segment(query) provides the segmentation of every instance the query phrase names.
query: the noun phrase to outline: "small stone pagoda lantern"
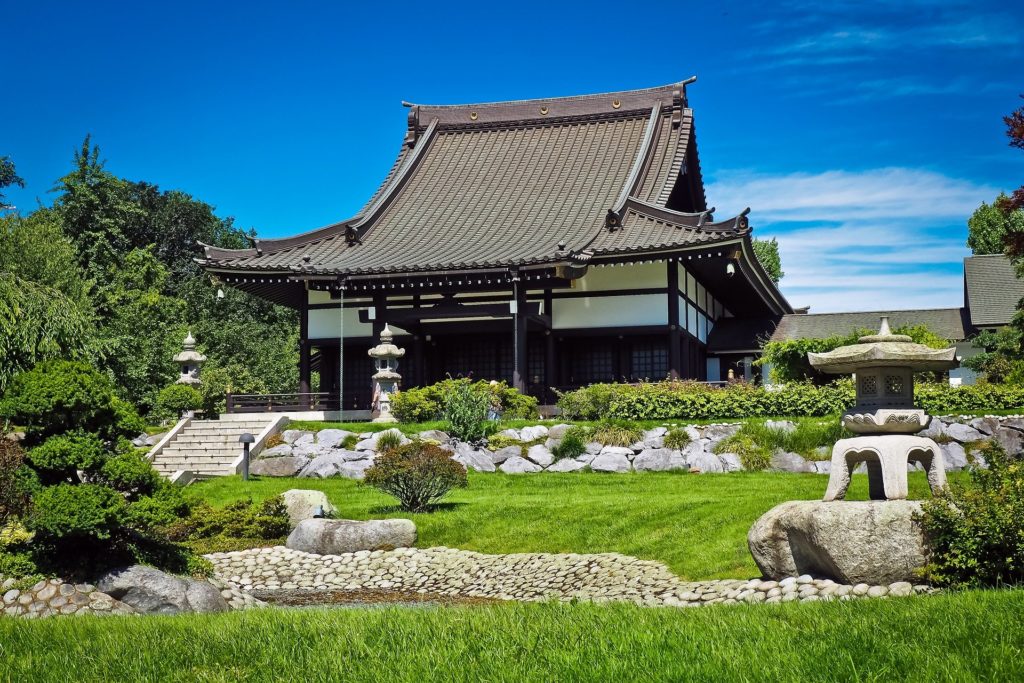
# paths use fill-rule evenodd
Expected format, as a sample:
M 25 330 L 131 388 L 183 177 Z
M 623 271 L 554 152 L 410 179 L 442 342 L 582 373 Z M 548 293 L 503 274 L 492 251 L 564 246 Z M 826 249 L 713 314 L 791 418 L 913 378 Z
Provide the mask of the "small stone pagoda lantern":
M 374 402 L 377 406 L 378 416 L 372 421 L 378 423 L 382 422 L 391 423 L 398 421 L 392 414 L 390 404 L 391 396 L 397 389 L 402 376 L 396 372 L 398 365 L 398 359 L 405 355 L 405 350 L 393 345 L 393 335 L 386 323 L 380 337 L 381 343 L 368 351 L 368 355 L 373 358 L 377 372 L 371 377 L 374 381 Z
M 195 349 L 196 341 L 189 331 L 183 342 L 182 351 L 177 354 L 173 357 L 173 361 L 180 365 L 180 374 L 177 383 L 195 386 L 201 385 L 200 374 L 201 366 L 207 359 L 205 355 L 198 353 Z
M 824 501 L 843 499 L 850 483 L 850 472 L 861 462 L 866 463 L 869 477 L 869 491 L 871 499 L 883 500 L 906 499 L 908 462 L 918 462 L 927 471 L 929 484 L 933 493 L 946 485 L 943 452 L 933 440 L 913 435 L 927 426 L 931 418 L 922 410 L 913 405 L 913 372 L 918 371 L 941 371 L 956 367 L 955 348 L 933 349 L 913 342 L 909 336 L 891 334 L 887 317 L 882 317 L 878 334 L 861 337 L 856 344 L 844 346 L 825 353 L 808 353 L 810 364 L 819 371 L 830 374 L 854 373 L 857 404 L 842 416 L 842 424 L 851 431 L 864 435 L 836 441 L 832 454 L 830 478 Z

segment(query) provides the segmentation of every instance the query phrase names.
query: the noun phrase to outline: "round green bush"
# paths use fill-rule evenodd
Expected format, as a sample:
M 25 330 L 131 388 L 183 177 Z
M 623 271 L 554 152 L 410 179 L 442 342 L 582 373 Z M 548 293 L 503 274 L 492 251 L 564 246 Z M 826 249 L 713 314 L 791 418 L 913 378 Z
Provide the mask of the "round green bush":
M 373 466 L 366 470 L 364 483 L 398 499 L 401 509 L 410 512 L 421 512 L 427 510 L 455 488 L 466 488 L 467 476 L 465 467 L 451 458 L 450 453 L 436 445 L 415 441 L 378 455 Z
M 137 496 L 151 493 L 158 487 L 161 482 L 160 476 L 149 461 L 139 452 L 132 450 L 107 458 L 103 463 L 98 474 L 102 481 L 116 490 L 133 496 Z
M 157 409 L 161 414 L 171 417 L 177 417 L 186 412 L 201 409 L 204 399 L 201 393 L 193 387 L 183 384 L 173 384 L 166 387 L 159 392 L 157 399 Z
M 116 533 L 125 516 L 127 504 L 122 495 L 107 486 L 95 484 L 64 484 L 43 488 L 34 497 L 32 514 L 28 517 L 26 527 L 36 533 L 38 541 L 57 541 L 65 539 L 92 540 L 108 540 Z
M 44 479 L 61 479 L 74 475 L 77 470 L 89 471 L 99 466 L 106 457 L 105 446 L 99 438 L 93 434 L 71 433 L 52 437 L 28 451 L 28 462 L 43 475 Z

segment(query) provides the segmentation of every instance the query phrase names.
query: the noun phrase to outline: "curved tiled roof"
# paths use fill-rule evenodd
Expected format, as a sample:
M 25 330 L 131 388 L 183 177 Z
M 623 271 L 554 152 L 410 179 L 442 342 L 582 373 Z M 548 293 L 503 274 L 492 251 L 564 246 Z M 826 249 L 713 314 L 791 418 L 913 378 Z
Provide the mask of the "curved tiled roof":
M 284 240 L 255 240 L 253 249 L 229 250 L 206 246 L 204 266 L 222 272 L 292 272 L 346 276 L 507 267 L 562 262 L 567 258 L 655 252 L 734 240 L 749 233 L 745 216 L 714 224 L 705 208 L 692 134 L 693 124 L 683 82 L 649 89 L 573 97 L 450 106 L 411 105 L 406 142 L 385 182 L 354 218 Z M 691 183 L 689 214 L 674 209 L 673 191 L 680 182 Z
M 964 270 L 966 297 L 972 324 L 977 327 L 992 327 L 1008 325 L 1016 312 L 1018 303 L 1024 296 L 1024 280 L 1019 279 L 1012 263 L 1004 254 L 970 256 L 964 259 Z

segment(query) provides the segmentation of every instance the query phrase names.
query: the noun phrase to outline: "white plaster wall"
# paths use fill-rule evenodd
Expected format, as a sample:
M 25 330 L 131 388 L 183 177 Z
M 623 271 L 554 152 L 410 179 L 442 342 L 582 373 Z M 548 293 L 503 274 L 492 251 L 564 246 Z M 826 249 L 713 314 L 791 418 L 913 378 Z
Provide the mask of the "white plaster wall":
M 971 385 L 975 384 L 978 378 L 978 373 L 964 367 L 960 367 L 949 371 L 949 383 L 954 386 L 961 385 Z M 956 344 L 956 357 L 962 360 L 975 356 L 983 352 L 983 349 L 976 347 L 971 341 L 963 341 Z
M 338 338 L 341 331 L 339 309 L 314 309 L 309 311 L 309 332 L 310 338 Z M 344 335 L 347 338 L 351 337 L 368 336 L 372 335 L 372 324 L 359 322 L 359 309 L 351 308 L 345 308 Z
M 307 290 L 309 304 L 319 304 L 338 303 L 339 299 L 332 299 L 330 291 L 316 290 Z M 358 298 L 346 296 L 346 302 L 361 301 L 369 302 L 373 299 L 367 298 Z
M 585 276 L 575 281 L 575 286 L 570 289 L 557 289 L 552 291 L 604 291 L 651 288 L 667 288 L 667 264 L 663 262 L 655 262 L 647 264 L 630 264 L 621 266 L 593 267 L 589 268 Z
M 605 327 L 625 327 L 649 325 L 668 325 L 667 299 L 665 295 L 657 294 L 602 297 L 585 297 L 553 300 L 553 310 L 552 323 L 554 329 L 590 328 Z

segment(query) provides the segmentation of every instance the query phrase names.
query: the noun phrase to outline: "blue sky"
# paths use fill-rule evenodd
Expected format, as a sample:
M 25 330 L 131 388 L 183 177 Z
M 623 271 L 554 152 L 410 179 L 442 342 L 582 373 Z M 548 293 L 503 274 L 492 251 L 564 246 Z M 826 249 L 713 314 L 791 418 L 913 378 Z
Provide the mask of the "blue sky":
M 1007 147 L 1000 118 L 1017 106 L 1024 85 L 1024 4 L 1007 2 L 893 2 L 538 3 L 208 3 L 0 2 L 5 63 L 0 110 L 0 155 L 12 155 L 28 187 L 7 194 L 22 211 L 53 200 L 48 188 L 68 169 L 72 150 L 90 132 L 113 173 L 187 191 L 266 237 L 302 232 L 351 215 L 384 177 L 404 134 L 406 111 L 399 102 L 452 103 L 578 94 L 665 84 L 696 74 L 700 80 L 690 88 L 708 197 L 724 216 L 751 205 L 755 235 L 779 238 L 786 274 L 781 287 L 792 303 L 815 311 L 960 306 L 966 218 L 980 202 L 1024 183 L 1024 154 Z

